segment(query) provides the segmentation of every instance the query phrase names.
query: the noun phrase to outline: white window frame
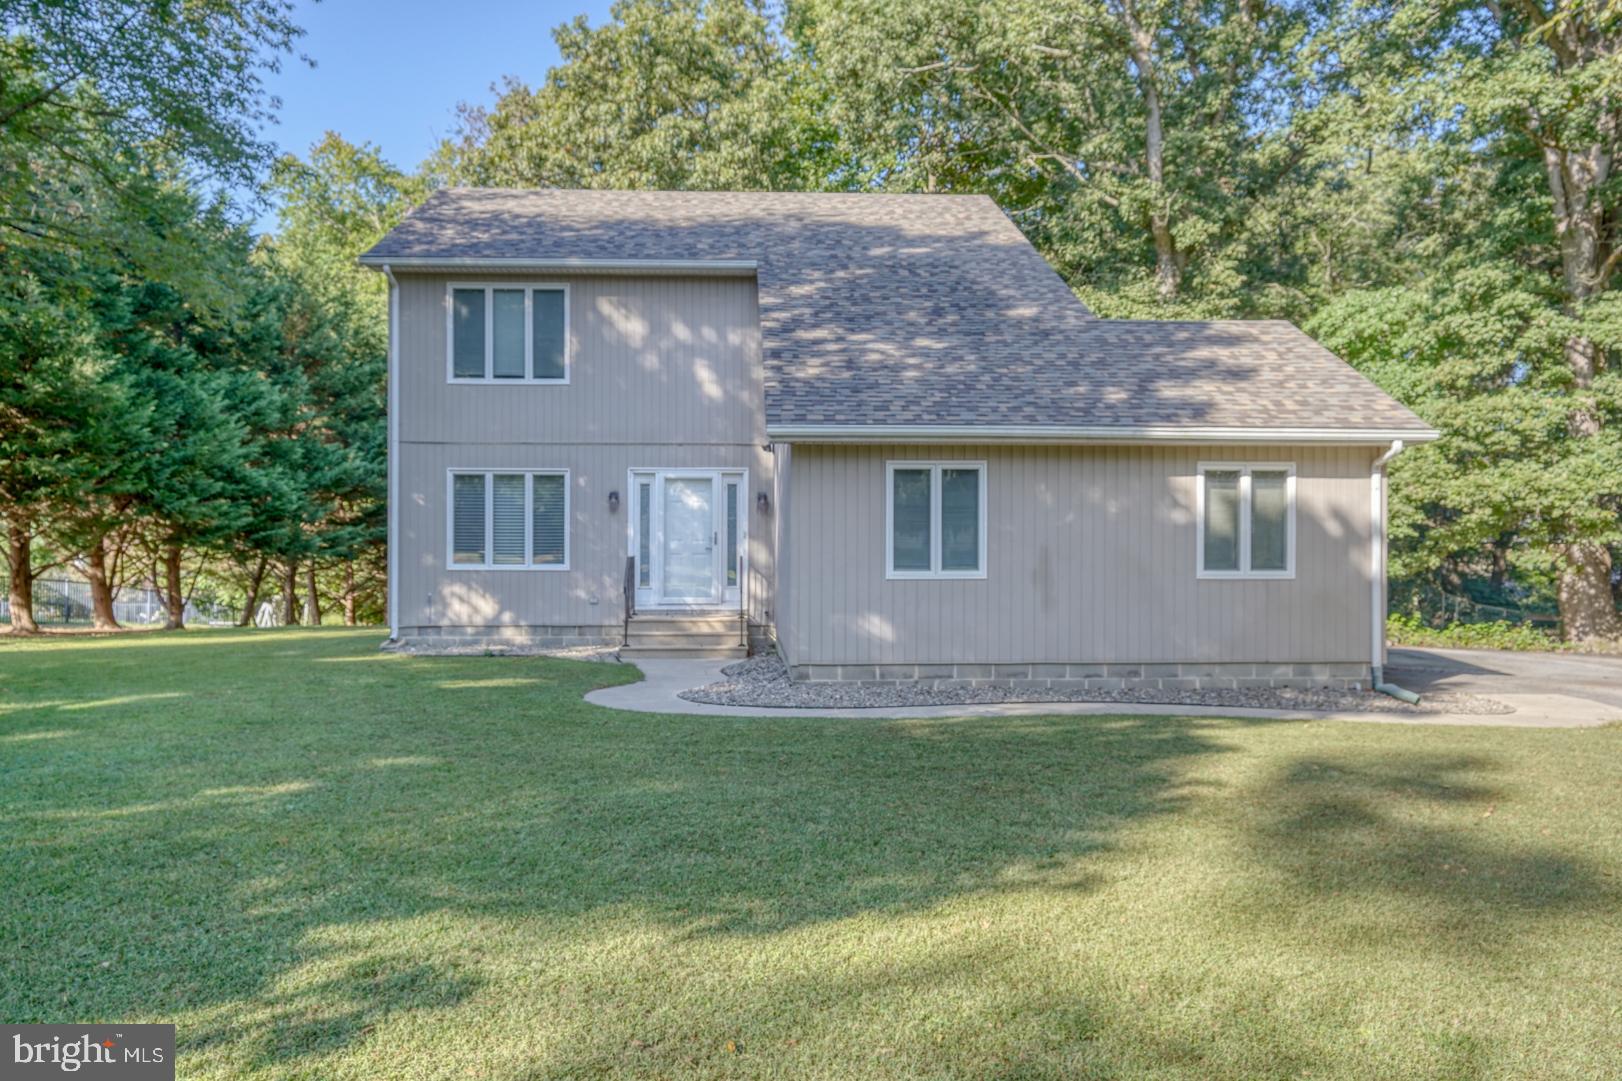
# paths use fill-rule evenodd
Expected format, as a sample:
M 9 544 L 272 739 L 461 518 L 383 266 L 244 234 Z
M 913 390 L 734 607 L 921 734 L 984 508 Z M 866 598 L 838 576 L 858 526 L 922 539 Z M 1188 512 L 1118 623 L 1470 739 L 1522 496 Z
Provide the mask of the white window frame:
M 501 282 L 447 281 L 445 294 L 446 356 L 446 379 L 448 384 L 471 385 L 569 385 L 572 377 L 571 287 L 565 282 L 531 282 L 521 281 Z M 493 374 L 493 290 L 524 290 L 524 376 L 520 378 L 496 378 Z M 533 375 L 534 363 L 533 295 L 534 291 L 561 291 L 563 295 L 564 375 L 560 378 L 537 378 Z M 455 325 L 454 293 L 460 290 L 483 290 L 485 295 L 484 314 L 484 377 L 458 377 L 455 373 L 454 337 Z
M 1202 461 L 1197 464 L 1196 517 L 1196 575 L 1198 579 L 1233 580 L 1292 580 L 1296 573 L 1296 471 L 1294 462 L 1274 461 Z M 1286 567 L 1282 570 L 1250 570 L 1252 521 L 1251 479 L 1253 471 L 1286 473 Z M 1239 537 L 1238 570 L 1206 569 L 1205 562 L 1206 474 L 1210 471 L 1237 471 L 1239 475 Z
M 886 578 L 890 580 L 947 579 L 967 580 L 986 579 L 987 573 L 988 507 L 987 503 L 988 473 L 986 460 L 887 460 L 885 471 L 885 529 L 884 533 Z M 943 468 L 978 470 L 978 568 L 971 570 L 941 570 L 942 512 L 941 487 L 941 472 Z M 930 511 L 931 519 L 930 570 L 896 569 L 894 565 L 894 473 L 898 470 L 930 470 Z
M 446 489 L 446 551 L 445 569 L 452 571 L 517 571 L 552 572 L 570 570 L 572 557 L 572 488 L 569 469 L 491 468 L 455 467 L 447 470 Z M 524 510 L 525 536 L 525 562 L 521 564 L 494 564 L 493 507 L 493 475 L 525 475 Z M 534 528 L 533 514 L 534 508 L 533 481 L 536 476 L 562 476 L 564 483 L 564 559 L 560 564 L 537 564 L 533 562 Z M 484 563 L 455 562 L 455 477 L 465 475 L 484 477 Z

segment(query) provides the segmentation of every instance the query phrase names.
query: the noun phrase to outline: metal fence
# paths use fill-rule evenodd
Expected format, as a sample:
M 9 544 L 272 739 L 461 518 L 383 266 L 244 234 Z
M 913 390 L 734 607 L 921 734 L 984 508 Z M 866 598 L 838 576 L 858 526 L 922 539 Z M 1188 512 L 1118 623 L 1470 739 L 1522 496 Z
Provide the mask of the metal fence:
M 88 625 L 91 621 L 91 604 L 89 583 L 78 579 L 45 578 L 34 581 L 34 619 L 41 625 Z M 142 625 L 165 622 L 166 614 L 162 597 L 155 589 L 123 587 L 114 592 L 114 617 L 124 625 Z M 187 623 L 215 625 L 233 625 L 241 614 L 222 604 L 193 600 L 185 605 L 184 618 Z M 0 592 L 0 621 L 10 620 L 9 597 Z
M 1514 624 L 1529 624 L 1542 629 L 1559 631 L 1562 622 L 1557 611 L 1516 606 L 1508 606 L 1480 603 L 1467 596 L 1445 592 L 1441 595 L 1440 614 L 1446 623 L 1473 623 L 1502 622 Z

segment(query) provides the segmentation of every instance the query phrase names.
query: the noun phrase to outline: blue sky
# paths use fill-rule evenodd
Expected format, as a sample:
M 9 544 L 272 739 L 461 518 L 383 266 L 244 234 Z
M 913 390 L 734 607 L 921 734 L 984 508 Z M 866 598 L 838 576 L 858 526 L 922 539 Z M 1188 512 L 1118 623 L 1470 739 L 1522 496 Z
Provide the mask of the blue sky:
M 542 0 L 535 2 L 388 0 L 298 0 L 294 19 L 307 30 L 299 49 L 316 62 L 315 68 L 287 59 L 281 73 L 267 77 L 268 90 L 282 99 L 279 122 L 265 133 L 285 151 L 302 155 L 330 129 L 353 142 L 375 142 L 389 160 L 406 169 L 415 168 L 453 127 L 457 102 L 491 102 L 491 85 L 510 73 L 535 86 L 559 57 L 550 30 L 578 14 L 586 14 L 594 26 L 605 22 L 611 0 Z M 260 230 L 274 227 L 274 210 L 266 209 L 257 221 Z

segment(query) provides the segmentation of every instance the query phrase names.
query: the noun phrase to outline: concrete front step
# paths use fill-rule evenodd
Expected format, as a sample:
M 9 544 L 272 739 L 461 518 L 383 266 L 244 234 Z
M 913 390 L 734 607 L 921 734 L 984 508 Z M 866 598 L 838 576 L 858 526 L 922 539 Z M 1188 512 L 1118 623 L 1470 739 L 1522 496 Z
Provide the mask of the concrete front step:
M 725 648 L 743 645 L 736 630 L 729 633 L 721 634 L 644 635 L 632 631 L 625 645 L 632 648 Z
M 630 621 L 630 630 L 634 633 L 660 634 L 715 633 L 737 633 L 740 622 L 739 616 L 695 617 L 660 617 L 637 614 Z
M 714 659 L 741 660 L 747 656 L 747 648 L 735 644 L 728 646 L 699 646 L 677 645 L 651 647 L 645 646 L 628 646 L 620 648 L 619 655 L 623 661 L 674 659 Z

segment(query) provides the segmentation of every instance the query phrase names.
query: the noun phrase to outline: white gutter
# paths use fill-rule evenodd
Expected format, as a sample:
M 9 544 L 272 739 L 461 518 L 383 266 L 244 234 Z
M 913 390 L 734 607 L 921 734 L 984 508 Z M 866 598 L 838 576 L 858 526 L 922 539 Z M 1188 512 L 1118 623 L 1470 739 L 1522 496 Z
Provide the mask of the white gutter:
M 768 425 L 767 438 L 787 442 L 830 443 L 903 443 L 907 442 L 996 443 L 1146 443 L 1184 445 L 1212 443 L 1279 444 L 1316 444 L 1423 443 L 1439 438 L 1439 433 L 1430 429 L 1353 429 L 1130 425 L 1043 426 L 953 425 L 785 425 Z
M 486 257 L 409 257 L 384 259 L 363 256 L 357 261 L 363 266 L 417 272 L 440 270 L 455 272 L 469 270 L 520 272 L 568 272 L 583 273 L 724 276 L 753 276 L 759 266 L 755 260 L 717 260 L 683 259 L 649 260 L 570 258 Z
M 391 267 L 383 263 L 381 269 L 389 284 L 389 342 L 387 368 L 387 518 L 386 558 L 387 578 L 387 612 L 390 628 L 389 641 L 399 640 L 398 570 L 399 550 L 399 464 L 398 460 L 399 396 L 398 376 L 399 336 L 399 288 Z
M 1384 684 L 1383 669 L 1385 646 L 1385 615 L 1384 610 L 1386 567 L 1386 515 L 1385 466 L 1406 448 L 1403 439 L 1395 439 L 1385 452 L 1375 459 L 1371 468 L 1371 663 L 1373 682 L 1377 691 Z

